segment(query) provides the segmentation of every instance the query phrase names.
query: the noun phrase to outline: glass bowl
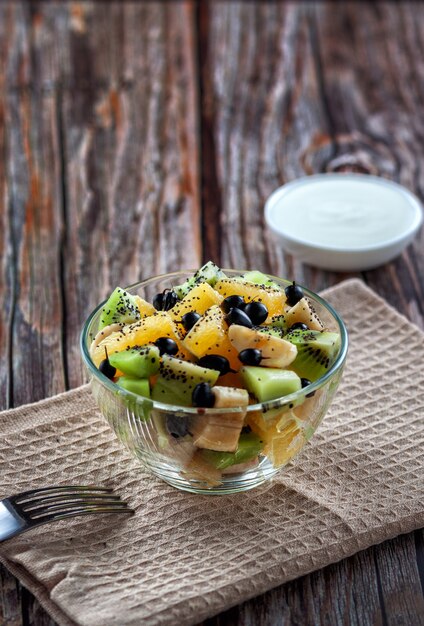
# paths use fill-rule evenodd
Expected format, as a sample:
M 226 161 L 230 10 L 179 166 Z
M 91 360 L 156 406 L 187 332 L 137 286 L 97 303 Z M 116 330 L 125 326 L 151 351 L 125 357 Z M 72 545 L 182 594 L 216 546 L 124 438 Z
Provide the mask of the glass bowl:
M 81 335 L 81 348 L 83 360 L 88 371 L 93 394 L 100 410 L 120 440 L 128 449 L 150 472 L 176 488 L 191 492 L 205 494 L 226 494 L 239 492 L 256 487 L 271 479 L 300 452 L 314 433 L 325 415 L 339 384 L 347 353 L 348 339 L 345 325 L 334 309 L 323 299 L 306 288 L 302 287 L 326 328 L 340 334 L 340 350 L 331 368 L 320 378 L 304 389 L 271 401 L 253 404 L 247 407 L 245 424 L 253 422 L 266 430 L 264 448 L 254 460 L 241 466 L 230 467 L 221 471 L 210 467 L 201 460 L 193 443 L 190 431 L 197 420 L 206 420 L 220 414 L 241 413 L 239 408 L 201 408 L 174 406 L 150 400 L 134 394 L 120 387 L 101 373 L 91 359 L 89 349 L 97 330 L 103 302 L 88 317 Z M 131 286 L 126 290 L 151 302 L 155 294 L 182 282 L 196 271 L 184 270 L 154 277 Z M 170 420 L 182 425 L 185 436 L 176 437 L 170 434 L 167 425 Z M 271 276 L 274 281 L 284 288 L 292 282 Z M 240 276 L 244 271 L 225 270 L 228 277 Z

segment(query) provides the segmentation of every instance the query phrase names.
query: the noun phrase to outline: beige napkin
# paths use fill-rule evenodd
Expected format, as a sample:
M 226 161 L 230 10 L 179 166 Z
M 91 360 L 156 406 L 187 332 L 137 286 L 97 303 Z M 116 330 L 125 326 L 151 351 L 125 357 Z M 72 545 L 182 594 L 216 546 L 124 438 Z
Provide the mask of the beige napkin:
M 121 626 L 193 624 L 282 583 L 333 562 L 383 540 L 424 525 L 424 366 L 424 335 L 357 280 L 350 280 L 325 293 L 346 320 L 350 334 L 350 352 L 341 388 L 323 424 L 303 453 L 270 486 L 235 496 L 199 496 L 180 492 L 149 476 L 121 447 L 111 430 L 97 412 L 88 388 L 84 387 L 42 402 L 3 413 L 0 417 L 0 497 L 31 487 L 62 483 L 95 483 L 112 486 L 137 509 L 133 518 L 108 516 L 74 519 L 41 528 L 0 545 L 1 560 L 34 593 L 60 625 Z

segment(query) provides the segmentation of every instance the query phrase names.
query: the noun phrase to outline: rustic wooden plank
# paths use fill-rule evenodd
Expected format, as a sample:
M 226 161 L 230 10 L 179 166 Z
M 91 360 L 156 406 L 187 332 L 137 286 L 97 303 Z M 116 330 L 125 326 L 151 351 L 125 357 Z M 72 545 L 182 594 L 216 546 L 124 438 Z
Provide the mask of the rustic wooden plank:
M 28 590 L 22 587 L 22 600 L 21 604 L 22 610 L 22 626 L 57 626 L 57 623 L 48 615 L 44 609 Z
M 16 2 L 8 1 L 0 3 L 0 88 L 22 85 L 27 85 L 30 78 L 30 57 L 29 53 L 30 43 L 29 31 L 30 27 L 27 8 L 23 2 Z
M 62 121 L 67 183 L 66 204 L 67 235 L 64 256 L 65 260 L 67 355 L 70 386 L 74 386 L 82 381 L 78 343 L 78 336 L 83 322 L 89 312 L 116 284 L 127 285 L 154 274 L 181 267 L 194 267 L 200 263 L 200 223 L 198 181 L 198 151 L 195 131 L 196 126 L 191 6 L 182 4 L 131 4 L 120 6 L 122 14 L 117 23 L 123 25 L 123 34 L 110 22 L 108 32 L 112 49 L 120 49 L 120 36 L 125 40 L 128 61 L 124 73 L 128 80 L 125 84 L 113 85 L 105 89 L 63 91 Z M 80 36 L 91 37 L 91 30 Z
M 321 79 L 335 153 L 325 167 L 329 171 L 354 168 L 361 171 L 386 177 L 404 185 L 422 198 L 424 194 L 422 167 L 424 152 L 423 142 L 424 126 L 422 114 L 423 85 L 421 64 L 417 62 L 417 52 L 424 44 L 424 7 L 418 4 L 404 3 L 384 3 L 362 5 L 360 12 L 356 3 L 347 2 L 336 12 L 329 6 L 319 5 L 314 12 L 312 22 L 316 38 L 316 47 L 322 68 Z M 419 326 L 424 329 L 424 230 L 403 255 L 387 266 L 365 273 L 367 283 Z
M 400 536 L 383 548 L 379 545 L 375 549 L 375 556 L 380 578 L 381 591 L 387 622 L 389 626 L 401 624 L 424 624 L 424 600 L 417 560 L 416 548 L 413 533 L 406 536 Z
M 2 209 L 0 213 L 0 297 L 3 304 L 0 309 L 0 352 L 3 356 L 3 366 L 0 366 L 0 408 L 8 407 L 10 400 L 10 375 L 9 371 L 11 362 L 11 336 L 10 332 L 13 309 L 12 252 L 9 237 L 9 213 L 7 209 L 8 184 L 5 164 L 6 140 L 4 117 L 5 102 L 4 95 L 0 89 L 0 205 Z
M 50 396 L 65 389 L 64 371 L 62 365 L 62 314 L 60 269 L 61 265 L 61 209 L 60 176 L 58 169 L 58 143 L 54 95 L 24 92 L 5 95 L 6 165 L 8 175 L 8 190 L 7 205 L 10 217 L 9 229 L 7 235 L 12 247 L 14 308 L 11 323 L 11 402 L 16 405 Z
M 21 609 L 21 588 L 17 580 L 0 564 L 0 623 L 4 626 L 21 626 L 22 622 Z
M 213 217 L 213 223 L 206 228 L 206 253 L 218 255 L 222 265 L 230 267 L 255 267 L 300 279 L 302 270 L 298 262 L 285 255 L 264 227 L 263 208 L 266 197 L 279 185 L 304 174 L 323 170 L 332 150 L 325 105 L 322 101 L 309 30 L 309 11 L 305 3 L 202 3 L 200 9 L 200 37 L 202 89 L 202 146 L 207 158 L 203 174 L 204 215 Z M 307 282 L 313 287 L 322 287 L 329 281 L 321 274 L 319 284 L 312 274 Z

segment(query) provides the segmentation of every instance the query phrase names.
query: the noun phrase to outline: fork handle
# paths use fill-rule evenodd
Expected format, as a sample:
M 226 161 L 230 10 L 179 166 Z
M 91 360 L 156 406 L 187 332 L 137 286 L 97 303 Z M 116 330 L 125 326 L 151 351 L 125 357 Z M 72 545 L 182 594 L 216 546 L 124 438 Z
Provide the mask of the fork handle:
M 26 525 L 24 521 L 17 518 L 12 514 L 4 503 L 0 502 L 0 542 L 10 538 L 18 534 L 23 530 L 24 530 Z

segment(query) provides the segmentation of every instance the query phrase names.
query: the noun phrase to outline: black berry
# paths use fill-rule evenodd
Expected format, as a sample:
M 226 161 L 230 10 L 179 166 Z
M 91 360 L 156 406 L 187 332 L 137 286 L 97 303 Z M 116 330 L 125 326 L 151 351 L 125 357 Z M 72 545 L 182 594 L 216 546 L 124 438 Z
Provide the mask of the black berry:
M 190 311 L 182 316 L 181 321 L 182 324 L 184 328 L 187 332 L 191 330 L 191 329 L 202 316 L 198 313 L 195 311 Z
M 163 302 L 163 311 L 167 311 L 173 308 L 177 302 L 178 301 L 178 297 L 175 291 L 170 290 L 165 292 L 164 291 Z
M 262 303 L 257 301 L 253 301 L 246 304 L 243 308 L 244 313 L 246 313 L 251 320 L 254 325 L 259 325 L 263 323 L 267 319 L 268 315 L 268 310 L 266 306 Z
M 173 308 L 178 300 L 178 296 L 175 292 L 171 290 L 165 289 L 164 291 L 155 295 L 152 302 L 155 309 L 158 310 L 162 310 L 167 311 Z
M 311 384 L 311 382 L 309 379 L 305 378 L 301 378 L 301 385 L 303 389 Z M 305 395 L 305 397 L 311 397 L 315 395 L 315 391 Z
M 168 337 L 159 337 L 154 343 L 157 347 L 159 349 L 160 355 L 166 354 L 174 356 L 178 353 L 178 346 L 176 342 L 172 339 Z
M 221 304 L 222 308 L 223 309 L 225 313 L 229 313 L 229 311 L 233 308 L 242 308 L 244 304 L 244 299 L 242 296 L 238 295 L 230 295 L 225 298 Z
M 302 290 L 293 280 L 293 283 L 285 288 L 285 293 L 288 306 L 294 306 L 305 296 Z
M 225 319 L 229 325 L 234 324 L 244 326 L 251 329 L 253 325 L 251 320 L 247 314 L 239 308 L 235 307 L 230 310 Z
M 208 382 L 203 382 L 196 385 L 193 390 L 192 395 L 192 402 L 193 406 L 210 408 L 214 406 L 215 400 L 214 392 Z
M 230 371 L 230 365 L 228 359 L 220 355 L 210 354 L 204 356 L 199 359 L 198 364 L 202 367 L 209 368 L 220 372 L 220 375 L 224 375 Z
M 166 415 L 166 427 L 170 435 L 171 435 L 175 438 L 183 437 L 189 433 L 188 424 L 187 418 L 178 416 L 173 414 Z
M 155 309 L 161 311 L 159 310 L 163 310 L 163 300 L 164 298 L 163 293 L 159 293 L 154 296 L 152 303 Z
M 262 352 L 258 349 L 248 348 L 241 351 L 238 355 L 239 360 L 245 365 L 254 365 L 256 366 L 260 364 L 262 360 Z
M 110 379 L 113 379 L 116 373 L 116 368 L 111 365 L 108 358 L 106 358 L 100 362 L 99 368 L 100 372 Z
M 305 323 L 301 322 L 296 322 L 290 326 L 288 330 L 290 331 L 298 329 L 301 330 L 309 330 L 309 328 Z

